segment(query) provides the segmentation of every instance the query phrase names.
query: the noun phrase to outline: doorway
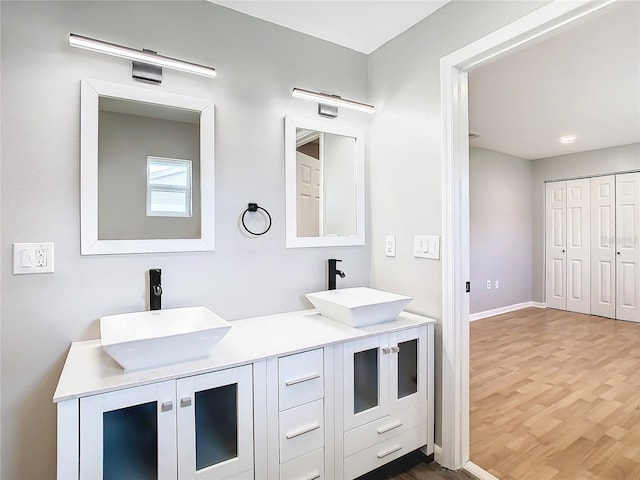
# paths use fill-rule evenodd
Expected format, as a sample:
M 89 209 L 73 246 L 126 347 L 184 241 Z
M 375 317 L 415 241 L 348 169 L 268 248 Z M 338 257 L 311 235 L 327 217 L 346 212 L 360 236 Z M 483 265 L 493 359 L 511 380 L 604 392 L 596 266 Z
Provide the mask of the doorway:
M 481 478 L 494 478 L 469 461 L 469 297 L 466 283 L 469 279 L 469 202 L 468 83 L 467 72 L 478 66 L 534 40 L 542 38 L 586 16 L 611 5 L 614 1 L 570 3 L 555 2 L 441 59 L 441 87 L 443 130 L 443 243 L 442 281 L 443 289 L 442 334 L 443 367 L 442 404 L 451 406 L 442 412 L 442 450 L 439 461 L 444 466 L 451 469 L 465 468 Z

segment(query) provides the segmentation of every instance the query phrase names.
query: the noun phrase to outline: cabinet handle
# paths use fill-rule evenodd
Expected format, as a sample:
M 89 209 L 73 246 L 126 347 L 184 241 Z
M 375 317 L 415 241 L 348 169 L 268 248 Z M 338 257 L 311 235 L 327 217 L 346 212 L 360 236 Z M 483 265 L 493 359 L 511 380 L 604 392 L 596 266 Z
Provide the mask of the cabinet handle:
M 382 347 L 382 353 L 385 354 L 390 354 L 392 351 L 393 350 L 389 347 Z
M 180 400 L 180 404 L 181 408 L 183 408 L 188 407 L 192 405 L 192 401 L 191 397 L 185 397 Z
M 400 351 L 399 346 L 395 346 L 391 347 L 392 354 L 393 353 L 398 353 Z
M 287 380 L 285 383 L 286 386 L 290 386 L 301 383 L 319 378 L 320 378 L 320 374 L 319 373 L 315 373 L 303 377 L 293 378 L 295 379 Z
M 402 449 L 403 448 L 401 445 L 397 445 L 399 446 L 393 447 L 391 449 L 381 452 L 378 453 L 377 456 L 380 459 L 385 457 Z
M 383 434 L 402 426 L 404 424 L 400 421 L 398 421 L 398 422 L 378 428 L 377 431 L 378 434 Z
M 173 409 L 173 405 L 172 401 L 166 401 L 161 403 L 161 411 L 164 412 L 170 411 Z
M 305 479 L 306 480 L 315 480 L 321 477 L 321 474 L 319 473 L 315 473 Z
M 320 426 L 318 423 L 314 423 L 314 424 L 304 427 L 298 430 L 291 431 L 285 434 L 287 439 L 292 439 L 299 436 L 310 432 L 316 430 L 320 428 Z

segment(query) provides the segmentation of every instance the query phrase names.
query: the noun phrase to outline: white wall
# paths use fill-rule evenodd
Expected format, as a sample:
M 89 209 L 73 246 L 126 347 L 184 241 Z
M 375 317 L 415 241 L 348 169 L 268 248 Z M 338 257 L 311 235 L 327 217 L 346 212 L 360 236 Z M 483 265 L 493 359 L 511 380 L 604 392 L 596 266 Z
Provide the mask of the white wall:
M 370 81 L 370 101 L 381 110 L 374 117 L 370 132 L 370 170 L 372 273 L 372 284 L 380 288 L 400 292 L 415 297 L 408 309 L 440 319 L 442 310 L 441 265 L 439 261 L 412 258 L 412 240 L 414 234 L 441 234 L 442 214 L 441 161 L 440 58 L 501 27 L 543 6 L 546 2 L 508 1 L 456 1 L 450 3 L 370 55 L 369 71 Z M 441 389 L 440 366 L 440 332 L 438 326 L 436 333 L 436 443 L 440 444 L 440 393 Z M 396 234 L 397 257 L 384 257 L 385 234 Z
M 470 148 L 470 172 L 469 176 L 470 208 L 470 269 L 471 277 L 470 314 L 532 301 L 532 161 L 481 148 Z M 492 289 L 486 289 L 487 280 L 492 280 Z M 495 288 L 495 280 L 500 280 L 500 288 Z
M 640 143 L 608 148 L 567 155 L 546 158 L 533 161 L 533 301 L 544 302 L 545 281 L 544 274 L 544 202 L 545 181 L 606 174 L 640 169 Z
M 228 319 L 310 308 L 302 294 L 324 289 L 326 258 L 340 258 L 347 277 L 339 283 L 344 286 L 369 284 L 370 247 L 285 249 L 284 160 L 284 115 L 316 117 L 316 104 L 291 98 L 292 87 L 334 92 L 348 98 L 367 99 L 367 59 L 364 55 L 204 2 L 45 2 L 2 2 L 2 188 L 2 278 L 1 430 L 3 438 L 1 479 L 52 479 L 55 474 L 55 410 L 51 400 L 70 342 L 99 337 L 98 318 L 102 315 L 146 309 L 148 269 L 163 268 L 163 307 L 205 305 Z M 166 70 L 162 85 L 148 88 L 213 99 L 216 104 L 216 252 L 191 253 L 81 257 L 80 253 L 79 208 L 79 143 L 80 79 L 86 77 L 139 86 L 131 77 L 130 62 L 69 47 L 67 38 L 70 31 L 138 48 L 150 48 L 164 54 L 217 67 L 218 79 L 208 79 Z M 55 242 L 55 274 L 13 276 L 10 270 L 12 242 Z M 257 202 L 271 212 L 274 226 L 267 235 L 255 238 L 243 235 L 238 226 L 239 217 L 249 202 Z M 341 109 L 337 122 L 365 129 L 370 116 Z

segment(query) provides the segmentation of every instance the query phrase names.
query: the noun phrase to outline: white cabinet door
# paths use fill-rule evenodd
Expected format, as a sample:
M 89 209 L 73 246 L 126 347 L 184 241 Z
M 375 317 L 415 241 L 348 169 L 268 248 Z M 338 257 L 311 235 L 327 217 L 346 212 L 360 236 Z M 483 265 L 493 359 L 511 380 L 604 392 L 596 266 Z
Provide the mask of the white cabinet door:
M 626 320 L 640 322 L 640 172 L 638 173 L 616 175 L 616 233 L 617 243 L 616 248 L 617 252 L 616 277 L 616 318 Z
M 160 383 L 86 397 L 80 400 L 80 479 L 89 479 L 120 480 L 127 478 L 175 479 L 177 475 L 176 451 L 175 381 L 167 381 Z
M 566 214 L 567 218 L 566 235 L 566 264 L 567 272 L 566 276 L 567 282 L 566 307 L 568 311 L 590 314 L 590 267 L 591 263 L 590 250 L 590 179 L 583 179 L 571 180 L 566 182 L 566 196 L 567 200 Z
M 614 175 L 591 178 L 591 314 L 615 319 L 616 309 L 616 291 L 615 287 L 616 277 L 616 225 L 615 216 L 616 202 L 615 189 L 616 181 Z
M 546 295 L 546 307 L 566 310 L 567 304 L 566 286 L 567 282 L 566 277 L 566 182 L 548 182 L 546 186 L 545 231 L 545 245 Z
M 392 347 L 396 347 L 390 355 L 390 381 L 391 393 L 390 412 L 393 413 L 423 403 L 427 402 L 427 371 L 428 367 L 427 354 L 427 333 L 425 328 L 415 328 L 390 334 L 389 342 Z
M 344 351 L 344 429 L 348 430 L 379 418 L 389 413 L 389 363 L 383 349 L 390 348 L 388 344 L 388 334 L 345 343 Z
M 178 479 L 220 479 L 251 470 L 253 465 L 253 409 L 252 366 L 248 365 L 201 375 L 178 379 L 177 386 Z

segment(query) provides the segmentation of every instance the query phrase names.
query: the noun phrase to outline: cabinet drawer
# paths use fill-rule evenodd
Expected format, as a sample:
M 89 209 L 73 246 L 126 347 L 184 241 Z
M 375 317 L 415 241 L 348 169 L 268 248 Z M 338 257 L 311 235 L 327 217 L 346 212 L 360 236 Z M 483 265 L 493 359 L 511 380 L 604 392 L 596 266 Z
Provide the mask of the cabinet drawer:
M 426 444 L 427 442 L 427 430 L 426 423 L 415 428 L 402 433 L 348 457 L 344 461 L 345 479 L 352 479 L 379 467 L 412 451 Z
M 279 389 L 279 410 L 281 411 L 319 399 L 324 397 L 323 351 L 323 348 L 279 358 L 278 363 Z
M 301 456 L 280 465 L 280 480 L 324 480 L 324 449 L 322 448 Z
M 323 400 L 319 400 L 290 409 L 279 414 L 279 428 L 280 462 L 283 463 L 301 455 L 308 453 L 321 447 L 324 445 L 324 409 Z
M 421 404 L 416 406 L 405 409 L 377 420 L 355 428 L 345 433 L 344 438 L 344 456 L 346 457 L 364 449 L 377 444 L 382 441 L 395 436 L 427 422 L 427 404 Z

